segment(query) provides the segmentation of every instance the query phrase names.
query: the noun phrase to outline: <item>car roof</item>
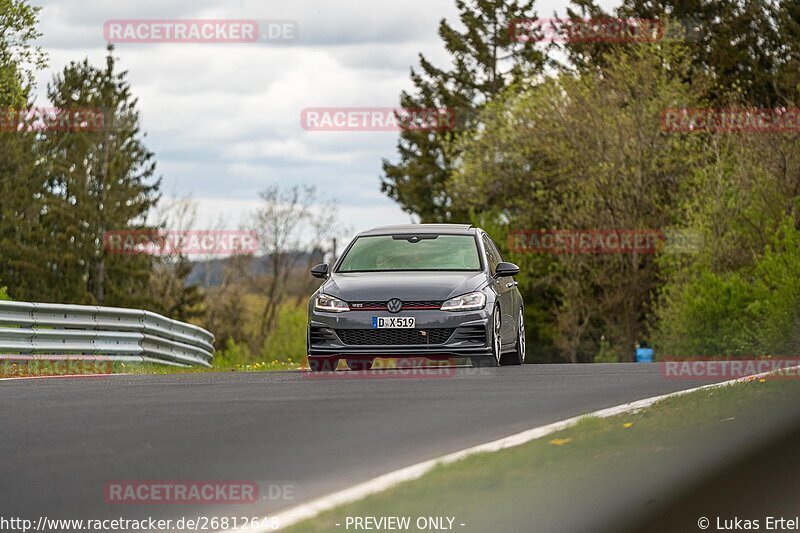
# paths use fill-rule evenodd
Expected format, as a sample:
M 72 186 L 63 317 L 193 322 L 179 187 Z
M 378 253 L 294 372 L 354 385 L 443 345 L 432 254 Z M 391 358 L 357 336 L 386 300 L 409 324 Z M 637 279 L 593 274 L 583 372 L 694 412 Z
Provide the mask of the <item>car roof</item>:
M 393 225 L 376 227 L 366 231 L 359 233 L 359 236 L 380 235 L 409 234 L 428 234 L 432 233 L 445 234 L 459 234 L 472 235 L 476 233 L 477 228 L 469 224 L 406 224 L 402 225 Z

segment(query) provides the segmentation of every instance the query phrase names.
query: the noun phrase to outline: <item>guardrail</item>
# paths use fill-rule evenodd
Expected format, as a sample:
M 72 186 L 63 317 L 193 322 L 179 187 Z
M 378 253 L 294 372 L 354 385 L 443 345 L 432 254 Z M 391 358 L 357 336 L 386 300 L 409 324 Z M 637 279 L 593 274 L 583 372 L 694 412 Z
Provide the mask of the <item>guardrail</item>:
M 112 307 L 0 301 L 0 354 L 5 359 L 21 358 L 48 359 L 48 355 L 55 356 L 74 355 L 76 359 L 101 357 L 122 361 L 138 361 L 177 365 L 200 365 L 210 367 L 213 361 L 213 334 L 199 327 L 167 318 L 149 311 Z

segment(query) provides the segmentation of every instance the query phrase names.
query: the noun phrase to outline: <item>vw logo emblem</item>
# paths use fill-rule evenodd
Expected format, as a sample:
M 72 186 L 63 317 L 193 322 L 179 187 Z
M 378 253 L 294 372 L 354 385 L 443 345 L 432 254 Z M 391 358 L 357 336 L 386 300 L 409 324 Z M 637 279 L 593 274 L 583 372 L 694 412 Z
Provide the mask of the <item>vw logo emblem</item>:
M 387 308 L 389 312 L 395 313 L 399 312 L 402 308 L 403 304 L 401 300 L 396 298 L 392 298 L 387 303 Z

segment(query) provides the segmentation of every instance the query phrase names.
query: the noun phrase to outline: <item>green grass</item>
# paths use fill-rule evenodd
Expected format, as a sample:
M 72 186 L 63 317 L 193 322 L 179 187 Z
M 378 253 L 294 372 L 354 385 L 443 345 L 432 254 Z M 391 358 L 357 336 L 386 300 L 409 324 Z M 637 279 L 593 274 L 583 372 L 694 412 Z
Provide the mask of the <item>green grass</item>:
M 305 305 L 297 305 L 288 301 L 280 310 L 276 322 L 276 326 L 267 336 L 261 349 L 255 355 L 244 342 L 239 342 L 229 339 L 225 345 L 216 351 L 214 361 L 214 370 L 258 371 L 295 369 L 305 366 L 306 348 L 307 311 Z M 261 301 L 248 301 L 248 306 L 255 310 L 261 305 Z
M 294 533 L 345 530 L 345 517 L 384 516 L 450 516 L 456 518 L 454 529 L 460 531 L 530 530 L 531 519 L 542 519 L 547 510 L 564 506 L 567 513 L 576 503 L 573 498 L 585 501 L 593 499 L 594 491 L 608 490 L 609 479 L 641 475 L 667 475 L 670 462 L 691 453 L 698 440 L 749 412 L 755 407 L 767 409 L 800 399 L 800 385 L 795 381 L 756 381 L 669 398 L 636 413 L 606 418 L 584 418 L 577 425 L 523 445 L 498 452 L 478 454 L 448 465 L 440 465 L 420 479 L 404 483 L 392 489 L 328 512 L 286 530 Z M 543 522 L 539 522 L 539 530 L 548 530 Z
M 97 363 L 72 361 L 68 363 L 61 361 L 55 361 L 38 360 L 29 363 L 4 361 L 0 363 L 0 378 L 7 377 L 18 377 L 41 376 L 95 374 L 110 374 L 164 375 L 171 374 L 217 372 L 223 371 L 240 372 L 259 372 L 299 369 L 301 364 L 288 361 L 263 361 L 248 363 L 225 365 L 215 365 L 211 368 L 198 366 L 185 367 L 150 363 L 124 362 L 115 362 L 108 364 L 104 362 Z
M 115 364 L 114 373 L 147 374 L 203 373 L 210 372 L 232 371 L 239 372 L 256 372 L 286 370 L 290 370 L 300 368 L 298 363 L 279 361 L 260 361 L 256 362 L 227 365 L 217 364 L 210 368 L 197 366 L 187 367 L 180 367 L 156 364 L 124 363 Z

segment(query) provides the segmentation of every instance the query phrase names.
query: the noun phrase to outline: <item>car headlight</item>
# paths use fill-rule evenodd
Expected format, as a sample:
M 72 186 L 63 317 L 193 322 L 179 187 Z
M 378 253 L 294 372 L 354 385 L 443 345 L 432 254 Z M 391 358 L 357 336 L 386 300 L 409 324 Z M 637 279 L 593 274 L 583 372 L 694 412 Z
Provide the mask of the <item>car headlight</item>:
M 477 291 L 450 299 L 444 302 L 441 307 L 441 310 L 448 311 L 459 311 L 476 310 L 484 308 L 486 303 L 486 297 L 483 292 Z
M 320 293 L 316 296 L 314 306 L 315 310 L 330 312 L 342 312 L 350 310 L 348 304 L 342 300 L 331 296 Z

